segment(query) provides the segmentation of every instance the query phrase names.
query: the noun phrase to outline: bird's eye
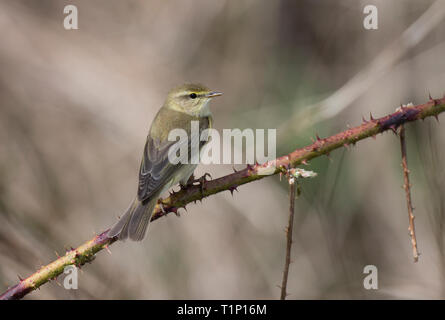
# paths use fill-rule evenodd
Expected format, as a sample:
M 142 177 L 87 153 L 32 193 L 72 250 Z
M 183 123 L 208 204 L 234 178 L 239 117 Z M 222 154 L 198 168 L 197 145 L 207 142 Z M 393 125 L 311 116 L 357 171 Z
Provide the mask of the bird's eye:
M 197 95 L 196 93 L 192 93 L 188 96 L 192 99 L 194 99 L 198 96 Z

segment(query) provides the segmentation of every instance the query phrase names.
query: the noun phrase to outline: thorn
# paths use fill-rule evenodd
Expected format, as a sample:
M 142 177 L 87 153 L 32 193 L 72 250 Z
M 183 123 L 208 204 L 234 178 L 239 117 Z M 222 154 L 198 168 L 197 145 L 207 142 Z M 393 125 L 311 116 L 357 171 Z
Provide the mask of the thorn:
M 397 135 L 397 129 L 396 125 L 392 125 L 389 127 L 393 132 L 393 133 Z
M 373 117 L 372 113 L 370 111 L 370 120 L 373 121 L 375 120 Z
M 362 116 L 362 120 L 363 124 L 365 124 L 369 122 L 363 117 L 365 116 Z
M 433 100 L 433 98 L 431 96 L 430 92 L 428 93 L 429 97 L 429 100 Z
M 434 116 L 437 122 L 439 123 L 439 119 L 438 114 L 435 114 Z
M 20 282 L 22 282 L 24 280 L 18 273 L 17 276 Z
M 233 196 L 233 191 L 237 190 L 236 191 L 238 192 L 237 186 L 233 186 L 229 187 L 229 190 L 232 196 Z
M 233 165 L 232 168 L 235 173 L 238 172 Z
M 319 141 L 321 140 L 318 134 L 316 134 L 316 138 L 318 142 Z
M 349 146 L 350 147 L 348 143 L 344 143 L 344 147 L 349 150 Z
M 304 159 L 300 162 L 303 163 L 301 164 L 308 165 L 308 163 L 306 159 Z

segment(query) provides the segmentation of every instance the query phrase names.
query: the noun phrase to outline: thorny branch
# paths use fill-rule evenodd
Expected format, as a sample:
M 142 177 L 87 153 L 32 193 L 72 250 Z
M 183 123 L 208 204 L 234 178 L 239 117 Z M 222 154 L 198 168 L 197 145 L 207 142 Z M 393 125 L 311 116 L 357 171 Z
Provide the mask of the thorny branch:
M 198 185 L 192 186 L 180 191 L 171 193 L 169 197 L 162 200 L 164 211 L 160 208 L 159 204 L 155 207 L 151 222 L 171 212 L 177 212 L 179 208 L 184 208 L 188 203 L 197 201 L 217 193 L 228 190 L 232 193 L 238 186 L 258 180 L 270 175 L 278 174 L 284 169 L 288 169 L 301 164 L 305 164 L 312 159 L 323 155 L 327 155 L 332 151 L 339 148 L 348 146 L 369 137 L 374 137 L 378 134 L 390 130 L 396 131 L 399 126 L 405 123 L 423 119 L 432 116 L 436 117 L 445 110 L 445 97 L 438 99 L 431 99 L 425 104 L 414 106 L 403 106 L 393 113 L 381 118 L 375 119 L 371 116 L 370 120 L 364 120 L 362 124 L 332 136 L 322 139 L 317 136 L 316 141 L 310 145 L 296 150 L 289 154 L 263 164 L 249 165 L 244 169 L 211 181 L 207 181 L 203 187 Z M 41 268 L 33 274 L 7 290 L 1 295 L 0 299 L 19 299 L 61 274 L 66 266 L 73 265 L 79 267 L 94 259 L 95 254 L 115 242 L 115 238 L 110 239 L 106 237 L 107 230 L 75 249 L 67 251 L 64 256 Z
M 405 135 L 405 130 L 403 125 L 401 124 L 399 134 L 401 146 L 402 162 L 403 173 L 404 179 L 404 183 L 403 187 L 405 191 L 406 195 L 407 207 L 408 211 L 409 223 L 408 231 L 411 238 L 414 262 L 418 262 L 419 255 L 417 247 L 417 242 L 416 238 L 414 220 L 415 218 L 413 214 L 413 209 L 410 190 L 409 171 L 407 161 L 407 157 Z

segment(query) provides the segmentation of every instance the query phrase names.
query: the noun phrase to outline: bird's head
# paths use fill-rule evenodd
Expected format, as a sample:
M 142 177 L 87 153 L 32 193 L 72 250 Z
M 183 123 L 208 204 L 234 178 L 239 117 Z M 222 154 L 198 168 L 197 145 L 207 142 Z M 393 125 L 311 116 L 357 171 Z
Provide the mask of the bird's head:
M 198 116 L 206 116 L 210 114 L 208 106 L 211 99 L 218 96 L 222 95 L 222 93 L 217 91 L 213 91 L 202 85 L 198 84 L 185 84 L 171 90 L 168 95 L 165 105 L 167 107 L 177 111 L 184 112 L 191 115 Z

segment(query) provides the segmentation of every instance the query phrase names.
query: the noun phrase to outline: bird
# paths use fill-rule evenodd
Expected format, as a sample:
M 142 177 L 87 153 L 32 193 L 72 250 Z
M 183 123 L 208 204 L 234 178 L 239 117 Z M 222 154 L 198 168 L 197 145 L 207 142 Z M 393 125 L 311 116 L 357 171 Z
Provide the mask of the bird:
M 213 121 L 209 106 L 210 101 L 215 97 L 222 95 L 220 91 L 213 91 L 201 84 L 184 84 L 170 90 L 164 103 L 157 113 L 152 123 L 147 137 L 139 170 L 139 181 L 136 196 L 121 218 L 111 227 L 107 234 L 109 238 L 117 238 L 121 240 L 129 239 L 135 241 L 140 241 L 144 239 L 154 208 L 161 194 L 173 186 L 179 183 L 184 187 L 194 182 L 193 173 L 198 164 L 191 160 L 192 154 L 192 146 L 197 144 L 200 151 L 208 141 L 207 137 L 201 137 L 212 127 Z M 169 154 L 176 143 L 181 144 L 177 147 L 181 151 L 181 146 L 187 148 L 186 154 L 179 156 L 180 160 L 177 164 L 170 161 Z M 183 129 L 188 134 L 186 141 L 169 141 L 169 133 L 175 129 Z M 199 121 L 199 132 L 192 130 L 192 121 Z

